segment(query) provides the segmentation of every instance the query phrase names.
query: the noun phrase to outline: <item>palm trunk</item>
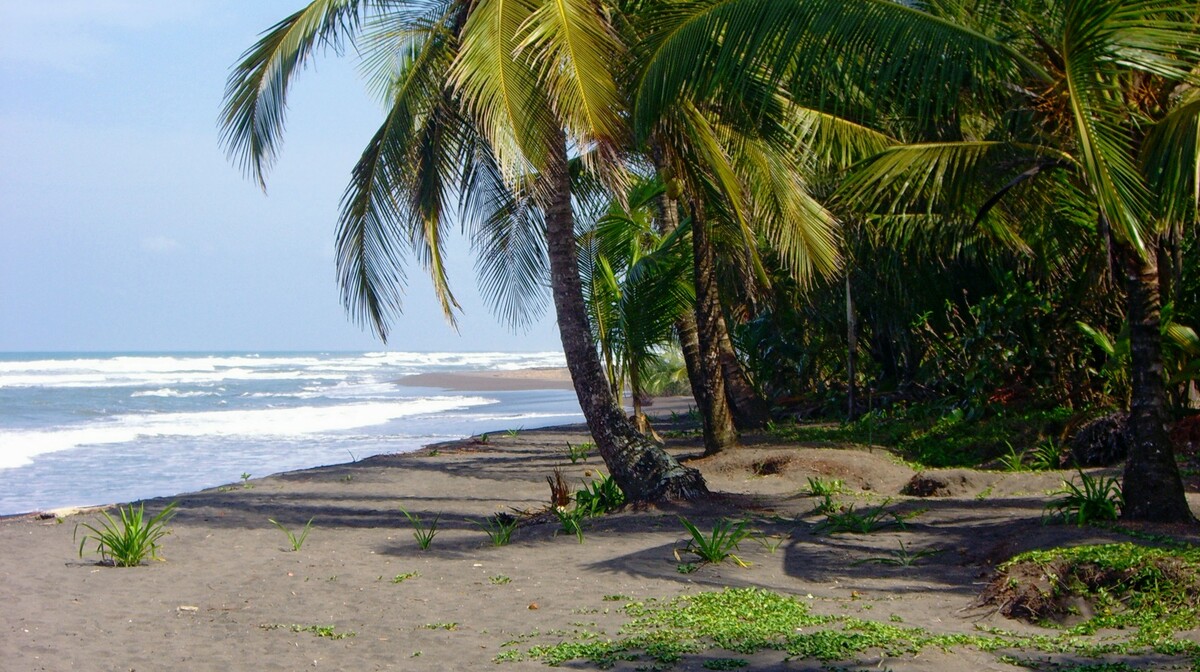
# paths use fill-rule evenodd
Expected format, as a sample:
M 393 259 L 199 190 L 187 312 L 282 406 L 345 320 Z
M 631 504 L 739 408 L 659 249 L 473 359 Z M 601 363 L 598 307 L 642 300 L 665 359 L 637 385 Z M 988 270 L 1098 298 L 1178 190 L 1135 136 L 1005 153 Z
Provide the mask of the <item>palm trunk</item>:
M 857 316 L 853 296 L 849 269 L 847 269 L 845 281 L 845 291 L 847 342 L 847 420 L 853 420 L 856 416 L 857 338 Z
M 675 327 L 694 400 L 701 419 L 706 452 L 713 453 L 736 446 L 737 436 L 732 414 L 725 395 L 711 395 L 706 392 L 706 379 L 698 334 L 695 310 L 683 314 L 676 322 Z M 678 211 L 676 203 L 665 194 L 658 197 L 660 232 L 668 235 L 678 229 Z
M 1130 247 L 1121 243 L 1118 250 L 1125 271 L 1131 359 L 1130 446 L 1123 479 L 1124 506 L 1122 516 L 1127 519 L 1160 522 L 1193 522 L 1194 518 L 1187 503 L 1180 475 L 1166 429 L 1165 387 L 1160 326 L 1160 297 L 1156 254 L 1152 250 L 1144 260 Z
M 592 340 L 579 276 L 565 139 L 554 147 L 555 154 L 547 171 L 549 197 L 544 210 L 553 299 L 566 362 L 583 412 L 596 445 L 611 475 L 631 502 L 644 502 L 700 498 L 709 492 L 699 471 L 684 467 L 662 449 L 636 431 L 618 404 L 609 387 Z
M 715 328 L 718 338 L 717 343 L 720 353 L 722 371 L 724 376 L 726 397 L 732 410 L 735 424 L 740 430 L 759 429 L 765 427 L 770 419 L 770 409 L 768 403 L 756 392 L 744 370 L 733 346 L 724 315 L 719 309 L 719 299 Z M 715 280 L 712 284 L 715 291 L 716 285 Z
M 706 417 L 705 454 L 715 454 L 738 446 L 738 440 L 734 422 L 727 399 L 719 345 L 720 335 L 719 324 L 723 324 L 715 277 L 713 253 L 701 212 L 701 207 L 697 207 L 693 216 L 692 234 L 696 295 L 696 305 L 695 309 L 698 341 L 700 353 L 702 412 Z

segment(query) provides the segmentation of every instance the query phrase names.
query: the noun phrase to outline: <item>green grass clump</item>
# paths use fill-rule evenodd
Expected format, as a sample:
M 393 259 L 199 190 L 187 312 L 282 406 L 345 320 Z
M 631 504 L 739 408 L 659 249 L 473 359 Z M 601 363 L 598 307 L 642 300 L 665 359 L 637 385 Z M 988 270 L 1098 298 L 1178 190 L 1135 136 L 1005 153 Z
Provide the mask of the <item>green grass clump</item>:
M 306 523 L 298 535 L 285 526 L 274 519 L 267 519 L 285 534 L 293 551 L 298 552 L 302 547 L 308 536 L 311 531 L 314 518 L 310 518 Z
M 1079 486 L 1072 482 L 1063 482 L 1063 489 L 1057 492 L 1062 496 L 1046 505 L 1045 511 L 1048 518 L 1055 518 L 1081 526 L 1095 522 L 1116 521 L 1124 504 L 1123 495 L 1120 485 L 1115 478 L 1093 477 L 1081 470 L 1079 472 L 1081 482 Z
M 165 526 L 176 513 L 177 503 L 172 502 L 157 514 L 147 519 L 144 512 L 144 503 L 137 506 L 118 507 L 119 522 L 106 512 L 101 512 L 102 518 L 95 523 L 80 523 L 76 525 L 72 539 L 78 538 L 81 527 L 84 531 L 79 547 L 79 556 L 83 557 L 85 548 L 89 541 L 95 542 L 94 552 L 101 556 L 101 563 L 119 567 L 131 567 L 139 565 L 146 559 L 160 559 L 158 555 L 159 540 L 169 532 Z
M 413 528 L 413 535 L 417 542 L 418 546 L 421 550 L 427 550 L 438 531 L 438 524 L 442 513 L 438 513 L 430 522 L 424 522 L 419 515 L 411 513 L 402 507 L 398 508 L 405 517 Z
M 740 542 L 751 536 L 754 532 L 748 528 L 750 521 L 745 520 L 735 523 L 723 518 L 717 520 L 710 534 L 706 535 L 684 517 L 678 518 L 692 538 L 687 542 L 685 551 L 695 554 L 703 562 L 717 564 L 729 558 L 741 567 L 748 565 L 732 552 L 738 550 Z M 675 557 L 679 559 L 677 552 Z
M 584 488 L 576 492 L 575 498 L 576 508 L 583 511 L 586 517 L 592 517 L 599 516 L 612 511 L 624 505 L 626 496 L 611 476 L 606 476 L 598 480 L 593 480 L 584 484 Z
M 893 512 L 888 511 L 885 507 L 891 500 L 887 500 L 879 506 L 856 510 L 853 504 L 848 508 L 841 510 L 824 511 L 826 518 L 817 525 L 814 531 L 827 534 L 845 533 L 866 534 L 891 526 L 897 526 L 904 530 L 905 526 L 904 518 Z
M 1133 644 L 1159 649 L 1174 642 L 1173 633 L 1200 627 L 1200 547 L 1161 548 L 1122 543 L 1061 548 L 1019 554 L 999 567 L 1000 574 L 992 583 L 987 595 L 1016 616 L 1043 623 L 1052 623 L 1068 615 L 1066 605 L 1071 598 L 1081 598 L 1091 605 L 1095 616 L 1064 631 L 1070 635 L 1088 635 L 1103 629 L 1137 629 Z
M 512 534 L 519 526 L 520 520 L 514 516 L 504 513 L 499 513 L 480 521 L 468 520 L 473 524 L 481 528 L 487 535 L 492 545 L 497 547 L 506 545 L 510 543 Z

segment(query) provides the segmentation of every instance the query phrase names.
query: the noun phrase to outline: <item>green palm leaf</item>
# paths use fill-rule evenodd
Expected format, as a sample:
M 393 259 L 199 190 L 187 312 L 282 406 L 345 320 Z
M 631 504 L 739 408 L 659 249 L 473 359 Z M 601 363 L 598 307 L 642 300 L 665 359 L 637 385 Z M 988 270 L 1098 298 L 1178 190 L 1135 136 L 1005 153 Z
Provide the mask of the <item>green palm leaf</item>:
M 535 69 L 528 59 L 516 56 L 521 44 L 517 37 L 538 7 L 533 0 L 480 0 L 473 8 L 462 29 L 460 50 L 449 74 L 457 95 L 489 144 L 506 181 L 515 186 L 522 180 L 545 166 L 549 149 L 559 128 Z
M 369 0 L 314 0 L 311 4 L 280 22 L 267 31 L 259 41 L 242 55 L 242 59 L 234 68 L 227 82 L 220 120 L 222 131 L 221 140 L 231 157 L 265 189 L 265 174 L 277 157 L 284 127 L 287 95 L 292 78 L 320 45 L 340 48 L 342 40 L 357 31 L 363 11 L 372 4 Z

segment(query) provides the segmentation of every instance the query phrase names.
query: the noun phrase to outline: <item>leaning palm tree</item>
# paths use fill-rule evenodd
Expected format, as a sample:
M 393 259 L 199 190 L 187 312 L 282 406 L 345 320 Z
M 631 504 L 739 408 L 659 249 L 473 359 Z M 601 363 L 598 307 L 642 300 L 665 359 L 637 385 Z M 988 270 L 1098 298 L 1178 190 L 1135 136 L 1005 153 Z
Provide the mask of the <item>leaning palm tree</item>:
M 338 234 L 338 264 L 345 306 L 386 340 L 388 323 L 400 310 L 408 255 L 412 252 L 432 275 L 434 287 L 449 320 L 457 306 L 445 277 L 442 243 L 450 212 L 458 210 L 482 259 L 509 263 L 484 266 L 481 279 L 511 316 L 532 307 L 495 288 L 508 282 L 536 284 L 544 253 L 565 357 L 588 425 L 614 479 L 632 501 L 698 497 L 707 492 L 702 478 L 634 430 L 611 393 L 591 339 L 576 255 L 569 147 L 579 148 L 585 166 L 615 186 L 624 182 L 619 153 L 625 129 L 621 101 L 605 62 L 622 49 L 592 0 L 550 2 L 491 0 L 370 1 L 366 0 L 317 0 L 270 29 L 244 56 L 230 77 L 223 116 L 224 142 L 260 184 L 279 147 L 288 87 L 297 70 L 309 61 L 318 47 L 353 42 L 389 107 L 383 123 L 364 151 L 345 194 Z

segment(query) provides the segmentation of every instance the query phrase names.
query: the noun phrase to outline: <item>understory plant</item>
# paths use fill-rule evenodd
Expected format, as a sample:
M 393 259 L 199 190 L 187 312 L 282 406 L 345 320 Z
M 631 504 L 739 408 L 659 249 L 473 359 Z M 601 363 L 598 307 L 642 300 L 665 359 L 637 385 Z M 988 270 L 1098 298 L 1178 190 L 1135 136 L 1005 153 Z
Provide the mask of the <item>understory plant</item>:
M 853 503 L 843 511 L 825 511 L 826 518 L 817 525 L 816 531 L 829 534 L 840 533 L 846 533 L 867 534 L 892 525 L 905 529 L 904 518 L 885 509 L 888 500 L 879 506 L 856 511 Z
M 1079 469 L 1080 485 L 1064 480 L 1063 487 L 1058 493 L 1061 497 L 1048 503 L 1045 508 L 1047 517 L 1065 522 L 1073 522 L 1079 526 L 1096 522 L 1117 520 L 1124 503 L 1121 487 L 1115 478 L 1105 477 L 1093 477 Z
M 602 515 L 618 508 L 625 503 L 625 496 L 623 492 L 610 475 L 584 484 L 584 488 L 576 492 L 575 498 L 576 508 L 583 510 L 588 517 Z
M 740 542 L 751 536 L 754 532 L 749 529 L 750 520 L 742 520 L 735 523 L 722 517 L 716 521 L 710 534 L 706 535 L 695 525 L 681 516 L 680 521 L 691 536 L 683 550 L 694 554 L 703 562 L 718 564 L 727 559 L 731 559 L 740 566 L 748 565 L 732 552 L 738 550 Z
M 407 519 L 413 527 L 413 535 L 417 542 L 418 546 L 421 550 L 427 550 L 438 530 L 438 523 L 442 513 L 438 513 L 430 522 L 426 523 L 416 514 L 412 514 L 402 507 L 398 509 Z
M 130 567 L 140 565 L 147 557 L 158 560 L 158 541 L 169 532 L 165 526 L 176 513 L 177 503 L 173 501 L 157 514 L 147 519 L 144 510 L 144 504 L 140 503 L 136 506 L 118 507 L 119 521 L 105 511 L 100 512 L 102 517 L 95 523 L 80 523 L 76 525 L 72 539 L 78 538 L 81 527 L 84 531 L 79 547 L 79 554 L 81 558 L 89 541 L 95 542 L 94 552 L 101 556 L 101 563 L 119 567 Z
M 273 519 L 267 519 L 285 534 L 293 551 L 300 551 L 311 530 L 314 518 L 310 518 L 306 523 L 298 535 L 279 522 Z
M 518 518 L 506 513 L 498 513 L 481 521 L 469 521 L 479 527 L 487 534 L 492 545 L 497 547 L 506 545 L 510 542 L 512 533 L 516 530 L 520 522 Z

